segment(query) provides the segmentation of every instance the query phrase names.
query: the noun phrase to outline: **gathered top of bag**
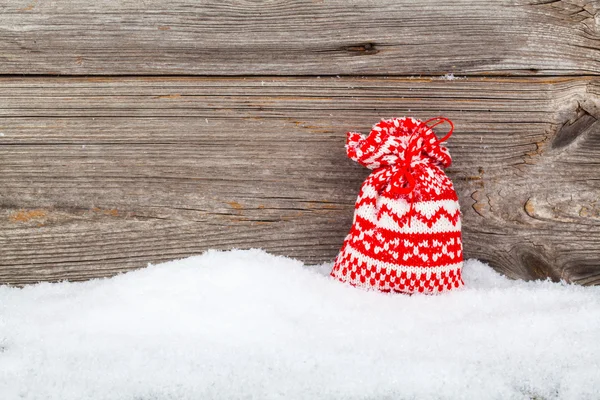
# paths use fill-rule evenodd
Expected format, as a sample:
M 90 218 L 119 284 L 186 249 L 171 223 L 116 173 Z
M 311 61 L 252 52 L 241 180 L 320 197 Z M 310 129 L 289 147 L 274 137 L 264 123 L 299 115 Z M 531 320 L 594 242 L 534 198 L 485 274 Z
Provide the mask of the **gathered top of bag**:
M 372 176 L 371 182 L 377 189 L 378 194 L 390 197 L 395 197 L 407 195 L 413 200 L 415 187 L 419 187 L 416 199 L 425 200 L 431 195 L 438 199 L 442 191 L 447 193 L 449 197 L 453 200 L 456 196 L 451 184 L 445 174 L 439 172 L 451 165 L 452 160 L 448 150 L 442 143 L 450 137 L 453 131 L 453 123 L 445 117 L 436 117 L 424 122 L 410 117 L 385 119 L 374 125 L 369 135 L 365 137 L 357 132 L 348 132 L 346 146 L 348 156 L 355 161 L 370 169 L 375 170 Z M 432 128 L 445 122 L 450 125 L 450 130 L 443 138 L 438 139 Z M 445 182 L 435 182 L 441 178 Z
M 375 169 L 381 167 L 422 161 L 425 157 L 431 159 L 426 161 L 437 163 L 444 168 L 451 166 L 451 159 L 448 150 L 440 144 L 449 138 L 452 133 L 452 128 L 442 139 L 438 139 L 431 128 L 444 122 L 452 123 L 444 117 L 437 117 L 424 122 L 413 118 L 406 117 L 402 118 L 385 119 L 374 125 L 369 135 L 365 138 L 362 134 L 355 132 L 349 132 L 346 146 L 349 157 L 370 169 Z M 426 124 L 433 121 L 438 122 L 430 127 Z

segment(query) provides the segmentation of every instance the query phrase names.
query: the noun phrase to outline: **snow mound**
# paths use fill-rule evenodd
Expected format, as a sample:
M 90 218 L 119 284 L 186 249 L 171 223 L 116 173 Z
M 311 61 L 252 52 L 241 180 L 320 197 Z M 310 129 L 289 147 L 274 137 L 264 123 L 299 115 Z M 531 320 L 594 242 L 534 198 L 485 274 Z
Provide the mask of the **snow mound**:
M 478 261 L 467 261 L 464 268 L 466 288 L 446 295 L 387 295 L 348 287 L 326 276 L 332 265 L 306 267 L 297 260 L 274 256 L 258 250 L 222 252 L 210 251 L 203 255 L 157 265 L 112 278 L 79 283 L 40 284 L 23 288 L 0 287 L 0 396 L 1 400 L 26 399 L 158 400 L 168 399 L 597 399 L 600 392 L 600 287 L 580 287 L 557 283 L 509 281 Z

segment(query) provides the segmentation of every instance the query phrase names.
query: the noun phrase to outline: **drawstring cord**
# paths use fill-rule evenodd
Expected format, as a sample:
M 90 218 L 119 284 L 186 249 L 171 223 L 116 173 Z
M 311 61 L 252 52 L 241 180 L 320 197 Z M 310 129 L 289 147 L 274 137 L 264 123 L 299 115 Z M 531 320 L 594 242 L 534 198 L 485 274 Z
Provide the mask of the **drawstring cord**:
M 413 193 L 416 181 L 412 173 L 411 166 L 412 158 L 420 153 L 425 144 L 422 144 L 418 149 L 414 150 L 412 149 L 411 144 L 414 134 L 413 132 L 407 142 L 406 152 L 403 164 L 399 168 L 390 178 L 391 182 L 398 182 L 403 176 L 407 184 L 405 187 L 392 188 L 391 190 L 398 195 L 409 195 L 409 204 L 410 202 L 408 225 L 410 228 L 414 203 L 413 200 Z M 442 138 L 437 140 L 439 144 L 445 141 L 452 135 L 454 128 L 452 121 L 444 117 L 439 116 L 429 119 L 423 123 L 431 129 L 446 122 L 450 125 L 450 129 L 446 135 Z M 427 124 L 433 121 L 437 121 L 436 123 L 430 126 Z
M 428 120 L 423 123 L 426 125 L 432 121 L 436 120 L 439 121 L 431 126 L 428 125 L 429 128 L 432 129 L 437 126 L 445 122 L 446 122 L 450 125 L 450 129 L 446 135 L 442 138 L 438 139 L 438 143 L 440 143 L 446 141 L 452 134 L 454 129 L 454 125 L 452 121 L 447 118 L 439 116 L 440 117 L 435 117 Z

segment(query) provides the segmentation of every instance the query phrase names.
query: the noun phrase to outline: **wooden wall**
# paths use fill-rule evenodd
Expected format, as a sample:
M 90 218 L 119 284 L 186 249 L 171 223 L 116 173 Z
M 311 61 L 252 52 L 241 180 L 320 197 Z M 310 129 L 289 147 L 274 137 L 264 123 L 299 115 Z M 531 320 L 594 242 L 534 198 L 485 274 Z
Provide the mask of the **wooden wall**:
M 0 0 L 0 283 L 23 284 L 46 280 L 79 280 L 110 275 L 156 262 L 198 254 L 208 248 L 261 248 L 314 263 L 333 260 L 349 228 L 358 187 L 369 171 L 347 159 L 343 148 L 346 130 L 368 131 L 380 118 L 409 115 L 422 118 L 444 115 L 455 121 L 456 131 L 448 143 L 455 162 L 449 172 L 462 202 L 465 256 L 480 258 L 510 277 L 563 279 L 583 284 L 600 284 L 600 3 L 596 1 L 416 0 L 272 0 L 193 1 L 189 0 L 82 1 Z

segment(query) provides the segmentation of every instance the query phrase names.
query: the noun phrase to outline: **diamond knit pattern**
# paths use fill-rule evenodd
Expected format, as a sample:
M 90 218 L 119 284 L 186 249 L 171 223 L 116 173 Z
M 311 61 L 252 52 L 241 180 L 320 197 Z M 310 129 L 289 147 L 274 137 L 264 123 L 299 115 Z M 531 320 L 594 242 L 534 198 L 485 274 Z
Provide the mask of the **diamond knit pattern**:
M 441 142 L 452 134 L 452 130 L 440 141 L 427 123 L 411 118 L 396 118 L 379 121 L 367 137 L 355 132 L 347 132 L 346 150 L 349 157 L 373 171 L 362 185 L 355 206 L 355 212 L 352 227 L 335 262 L 331 275 L 340 281 L 359 287 L 387 292 L 416 293 L 439 293 L 461 287 L 463 283 L 461 275 L 463 260 L 461 230 L 461 215 L 457 196 L 452 183 L 443 170 L 451 165 L 451 158 L 447 149 Z M 442 117 L 433 119 L 443 122 L 452 122 Z

